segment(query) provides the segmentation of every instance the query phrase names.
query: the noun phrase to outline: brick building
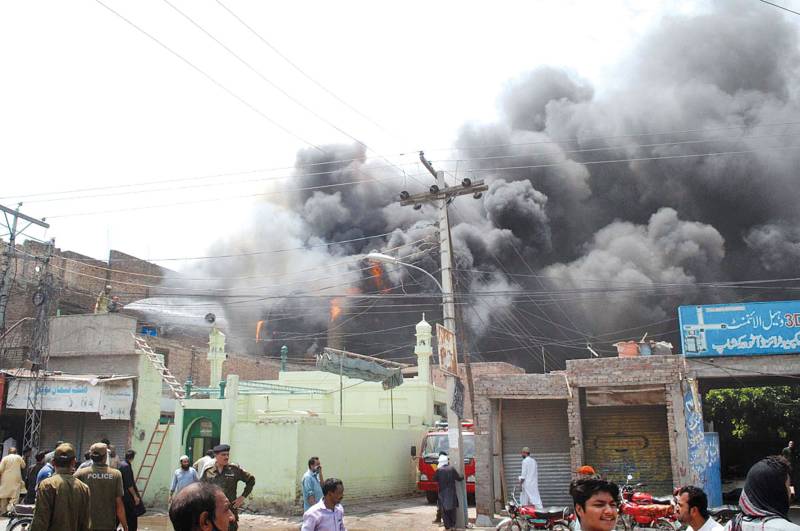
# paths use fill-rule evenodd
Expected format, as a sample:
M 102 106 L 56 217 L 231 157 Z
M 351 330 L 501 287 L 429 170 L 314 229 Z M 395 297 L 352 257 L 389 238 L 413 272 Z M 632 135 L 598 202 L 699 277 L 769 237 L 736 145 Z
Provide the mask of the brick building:
M 110 252 L 108 261 L 99 260 L 73 252 L 55 248 L 50 259 L 50 270 L 54 279 L 54 299 L 50 307 L 52 315 L 64 315 L 93 313 L 98 294 L 109 284 L 112 288 L 112 294 L 120 297 L 120 302 L 124 304 L 149 296 L 161 282 L 168 270 L 157 265 L 114 250 Z M 32 319 L 37 312 L 32 300 L 41 280 L 41 259 L 46 255 L 47 245 L 33 240 L 27 240 L 17 246 L 12 268 L 11 290 L 6 315 L 6 329 L 18 324 L 0 342 L 0 368 L 17 368 L 26 356 L 32 337 Z M 0 253 L 4 253 L 8 243 L 0 240 Z
M 686 370 L 681 356 L 650 356 L 635 358 L 611 358 L 568 360 L 566 370 L 542 374 L 519 374 L 476 377 L 476 503 L 480 514 L 490 516 L 501 509 L 504 501 L 514 490 L 520 470 L 520 449 L 528 445 L 539 466 L 539 485 L 545 505 L 570 504 L 567 488 L 575 469 L 584 464 L 590 464 L 611 480 L 624 482 L 628 473 L 647 482 L 655 493 L 669 493 L 676 484 L 685 483 L 688 478 L 687 432 L 684 411 L 684 391 Z

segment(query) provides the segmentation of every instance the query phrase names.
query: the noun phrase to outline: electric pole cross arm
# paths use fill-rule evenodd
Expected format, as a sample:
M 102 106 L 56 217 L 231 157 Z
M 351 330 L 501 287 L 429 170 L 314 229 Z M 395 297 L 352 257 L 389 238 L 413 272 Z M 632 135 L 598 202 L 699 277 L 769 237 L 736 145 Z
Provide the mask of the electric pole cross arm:
M 432 185 L 429 193 L 422 193 L 409 195 L 404 199 L 401 193 L 400 206 L 406 206 L 429 202 L 437 200 L 447 200 L 453 197 L 470 194 L 474 196 L 488 190 L 488 185 L 484 184 L 483 180 L 473 182 L 467 178 L 463 181 L 461 186 L 448 186 L 443 189 L 439 189 L 438 185 Z
M 436 282 L 442 293 L 442 304 L 444 327 L 456 337 L 456 315 L 452 273 L 453 259 L 448 212 L 448 204 L 457 196 L 472 194 L 475 199 L 479 199 L 488 188 L 483 181 L 472 182 L 468 177 L 462 180 L 461 186 L 449 186 L 445 183 L 444 172 L 435 170 L 432 164 L 425 158 L 424 153 L 419 152 L 420 161 L 436 180 L 435 184 L 431 185 L 428 193 L 410 195 L 406 190 L 400 193 L 400 205 L 405 206 L 412 205 L 414 209 L 420 209 L 423 203 L 431 203 L 438 208 L 441 269 L 441 283 Z M 453 408 L 457 387 L 457 376 L 447 374 L 447 385 L 448 405 L 447 410 L 449 450 L 450 463 L 460 474 L 464 475 L 463 442 L 461 427 L 461 419 Z M 458 482 L 456 491 L 459 503 L 459 509 L 456 514 L 456 529 L 467 529 L 467 515 L 466 482 Z M 471 397 L 472 393 L 472 380 L 468 354 L 464 348 L 464 364 Z M 390 261 L 390 257 L 371 253 L 378 261 Z M 396 261 L 395 263 L 419 269 L 415 266 Z

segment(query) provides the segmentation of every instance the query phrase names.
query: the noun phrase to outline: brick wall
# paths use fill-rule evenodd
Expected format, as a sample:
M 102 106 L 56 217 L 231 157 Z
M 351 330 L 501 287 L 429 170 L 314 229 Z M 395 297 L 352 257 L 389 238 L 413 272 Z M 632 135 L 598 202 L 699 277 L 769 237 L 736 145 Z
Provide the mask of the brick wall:
M 477 362 L 470 365 L 474 383 L 484 377 L 496 375 L 521 374 L 526 373 L 523 368 L 504 362 Z M 446 375 L 437 365 L 433 365 L 431 369 L 432 375 L 432 380 L 435 386 L 442 388 L 446 388 Z M 468 392 L 464 402 L 464 412 L 465 418 L 471 418 L 474 416 Z M 462 363 L 459 367 L 459 375 L 465 386 L 465 394 L 467 383 L 465 367 Z
M 191 347 L 179 342 L 156 337 L 148 339 L 148 344 L 157 352 L 166 354 L 168 368 L 179 382 L 184 383 L 191 375 L 194 386 L 209 387 L 210 367 L 207 358 L 207 350 L 196 348 L 193 356 Z M 228 358 L 223 365 L 223 378 L 230 374 L 237 374 L 241 380 L 277 380 L 280 368 L 280 361 L 272 359 L 260 359 L 254 356 L 235 353 L 228 353 Z M 287 369 L 291 371 L 308 370 L 314 366 L 291 363 L 287 363 Z
M 51 307 L 51 314 L 80 314 L 93 312 L 97 296 L 106 285 L 112 285 L 112 294 L 119 295 L 123 304 L 149 296 L 152 286 L 158 285 L 163 277 L 169 270 L 118 251 L 111 250 L 108 261 L 99 260 L 77 253 L 55 248 L 50 263 L 55 286 L 53 303 Z M 26 317 L 35 317 L 36 309 L 32 302 L 32 297 L 39 284 L 41 273 L 36 271 L 41 262 L 36 258 L 46 256 L 46 245 L 32 240 L 16 245 L 15 272 L 6 317 L 7 327 Z M 21 351 L 26 351 L 30 344 L 32 327 L 24 326 L 0 345 L 0 364 L 6 364 L 6 360 L 16 359 Z M 5 252 L 8 244 L 0 239 L 0 253 Z
M 476 504 L 479 514 L 492 515 L 495 511 L 493 480 L 496 472 L 492 453 L 493 438 L 500 428 L 494 411 L 497 398 L 566 398 L 570 438 L 570 451 L 573 470 L 583 464 L 583 443 L 584 437 L 581 413 L 582 394 L 585 388 L 625 386 L 644 386 L 663 385 L 666 397 L 667 425 L 673 481 L 681 481 L 686 460 L 685 453 L 685 428 L 682 412 L 680 384 L 684 371 L 684 362 L 681 356 L 650 356 L 634 358 L 610 358 L 567 360 L 566 371 L 558 371 L 547 374 L 527 374 L 481 375 L 475 378 L 475 417 L 479 431 L 476 436 Z

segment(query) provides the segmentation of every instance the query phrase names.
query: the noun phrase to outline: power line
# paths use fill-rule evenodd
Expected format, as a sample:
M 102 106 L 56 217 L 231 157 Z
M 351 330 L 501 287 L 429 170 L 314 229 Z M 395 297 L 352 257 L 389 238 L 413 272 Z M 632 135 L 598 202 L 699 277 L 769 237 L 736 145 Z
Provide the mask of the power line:
M 794 121 L 790 122 L 782 122 L 751 125 L 744 125 L 726 126 L 710 128 L 701 128 L 678 130 L 669 130 L 653 132 L 630 133 L 618 135 L 602 135 L 575 137 L 514 143 L 452 146 L 447 148 L 427 149 L 429 152 L 482 149 L 544 144 L 576 143 L 597 140 L 609 140 L 626 138 L 645 137 L 664 135 L 670 135 L 700 133 L 714 132 L 718 131 L 748 129 L 755 129 L 767 127 L 778 127 L 796 125 L 800 125 L 800 121 Z M 402 154 L 411 154 L 417 151 L 413 151 Z
M 247 29 L 257 38 L 268 47 L 277 55 L 315 85 L 331 96 L 343 105 L 369 122 L 381 130 L 386 131 L 383 127 L 372 119 L 348 103 L 321 83 L 311 76 L 268 41 L 264 37 L 220 0 L 216 0 L 218 4 Z
M 48 216 L 49 219 L 63 218 L 109 214 L 132 211 L 165 208 L 184 205 L 223 201 L 277 195 L 293 192 L 321 190 L 364 184 L 366 181 L 359 181 L 347 182 L 280 190 L 251 194 L 246 194 L 234 196 L 220 197 L 214 197 L 205 199 L 191 200 L 133 207 L 101 211 L 94 211 L 78 213 L 54 215 Z M 381 182 L 395 179 L 393 178 L 385 178 L 383 179 L 372 179 L 373 182 Z
M 94 0 L 99 4 L 131 26 L 146 36 L 214 84 L 235 99 L 285 133 L 322 153 L 326 153 L 324 149 L 298 135 L 273 119 L 249 102 L 193 63 L 185 57 L 174 50 L 157 38 L 106 4 L 101 0 Z
M 352 140 L 363 147 L 368 148 L 364 143 L 328 120 L 296 98 L 280 86 L 268 78 L 252 65 L 216 37 L 187 14 L 168 0 L 161 0 L 165 3 L 223 48 L 227 52 L 239 61 L 266 83 L 279 92 L 288 99 L 324 123 Z
M 794 145 L 792 146 L 768 147 L 746 150 L 713 152 L 690 154 L 669 155 L 648 157 L 641 157 L 627 158 L 593 161 L 575 161 L 570 159 L 560 162 L 543 164 L 485 168 L 473 168 L 465 170 L 465 172 L 478 173 L 524 169 L 530 169 L 554 167 L 576 164 L 583 165 L 593 165 L 650 161 L 704 157 L 708 157 L 756 153 L 764 151 L 780 151 L 785 150 L 800 149 L 800 145 Z
M 747 150 L 714 152 L 644 157 L 625 158 L 595 161 L 580 161 L 566 160 L 561 162 L 541 164 L 483 168 L 474 168 L 463 171 L 471 173 L 478 173 L 556 167 L 575 164 L 586 165 L 594 165 L 692 158 L 738 155 L 768 151 L 776 151 L 800 149 L 800 145 L 773 147 L 766 147 Z M 54 215 L 47 216 L 49 219 L 112 214 L 120 212 L 173 207 L 183 205 L 266 196 L 298 191 L 303 191 L 325 189 L 364 184 L 370 181 L 351 181 L 340 183 L 252 194 L 185 201 L 101 211 L 93 211 L 78 213 Z M 383 183 L 395 178 L 385 178 L 383 179 L 372 179 L 373 182 Z
M 228 186 L 232 184 L 241 184 L 333 174 L 342 171 L 341 167 L 333 170 L 248 179 L 232 183 L 231 181 L 207 183 L 196 183 L 199 180 L 214 179 L 231 176 L 311 167 L 361 161 L 364 157 L 358 157 L 321 162 L 300 164 L 289 166 L 232 172 L 219 173 L 201 176 L 156 180 L 125 184 L 82 188 L 52 192 L 42 192 L 0 197 L 0 199 L 23 199 L 46 196 L 50 198 L 26 202 L 47 202 L 143 193 L 162 191 L 180 190 L 213 186 Z M 464 162 L 513 158 L 524 158 L 628 149 L 650 148 L 655 147 L 716 142 L 721 142 L 784 137 L 793 138 L 799 135 L 785 133 L 773 135 L 759 135 L 724 137 L 709 139 L 609 146 L 549 152 L 479 157 L 464 157 L 456 159 L 444 159 L 439 162 Z M 136 190 L 129 192 L 114 193 L 75 197 L 69 194 L 81 194 L 91 191 L 113 190 L 138 187 L 145 187 L 162 184 L 183 182 L 188 181 L 195 184 L 185 186 Z M 369 169 L 377 169 L 418 165 L 418 161 L 405 163 L 390 163 L 383 166 L 374 166 Z M 413 177 L 425 174 L 421 170 L 418 174 L 409 175 L 401 170 L 405 177 Z M 697 157 L 703 154 L 692 154 Z M 511 146 L 524 144 L 508 144 Z M 573 161 L 582 165 L 581 161 Z M 486 171 L 493 169 L 488 167 Z
M 523 153 L 477 157 L 463 157 L 455 159 L 442 159 L 437 162 L 457 162 L 492 160 L 514 158 L 529 158 L 534 157 L 586 153 L 605 151 L 625 150 L 671 146 L 678 146 L 722 142 L 741 143 L 746 140 L 755 140 L 781 138 L 797 138 L 800 133 L 781 133 L 769 135 L 744 135 L 680 141 L 673 141 L 643 144 L 622 144 L 590 148 L 564 150 L 560 149 L 549 152 Z
M 796 15 L 800 15 L 800 12 L 792 10 L 783 6 L 776 4 L 766 0 L 759 0 L 763 3 L 773 6 L 777 8 L 788 12 Z
M 204 260 L 228 258 L 234 258 L 286 252 L 299 251 L 345 244 L 379 238 L 391 235 L 394 231 L 384 233 L 356 238 L 307 245 L 290 248 L 286 248 L 267 250 L 250 251 L 241 253 L 236 253 L 216 255 L 187 257 L 177 257 L 150 259 L 149 262 L 183 261 L 198 260 Z M 391 250 L 398 249 L 418 243 L 422 242 L 429 241 L 429 237 L 425 237 L 391 248 Z M 126 262 L 128 261 L 137 262 L 142 260 L 134 257 L 130 259 L 113 259 L 113 263 Z M 127 275 L 160 277 L 164 275 L 151 275 L 140 273 L 126 272 Z M 64 258 L 64 260 L 80 263 L 85 265 L 87 263 L 80 260 L 68 258 Z M 222 278 L 250 278 L 248 277 L 209 277 L 209 279 Z M 115 269 L 104 268 L 98 267 L 98 269 L 104 269 L 112 271 L 119 271 Z M 338 263 L 345 263 L 350 260 L 348 259 Z M 308 271 L 314 268 L 297 271 Z M 203 278 L 191 280 L 206 280 Z

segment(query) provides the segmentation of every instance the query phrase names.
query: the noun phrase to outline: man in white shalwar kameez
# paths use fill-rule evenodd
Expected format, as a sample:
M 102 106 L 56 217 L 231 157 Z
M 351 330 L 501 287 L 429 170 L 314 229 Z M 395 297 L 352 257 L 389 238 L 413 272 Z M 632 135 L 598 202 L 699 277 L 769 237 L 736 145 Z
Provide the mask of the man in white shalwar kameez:
M 536 460 L 530 456 L 530 451 L 528 447 L 522 447 L 522 454 L 523 459 L 522 463 L 521 474 L 519 477 L 520 484 L 522 491 L 520 503 L 523 505 L 533 505 L 538 509 L 542 509 L 543 505 L 541 499 L 538 486 L 538 468 Z
M 23 458 L 17 454 L 15 448 L 10 448 L 8 453 L 0 462 L 0 513 L 5 513 L 17 503 L 21 489 L 24 485 L 22 477 L 22 472 L 25 467 L 25 462 Z

